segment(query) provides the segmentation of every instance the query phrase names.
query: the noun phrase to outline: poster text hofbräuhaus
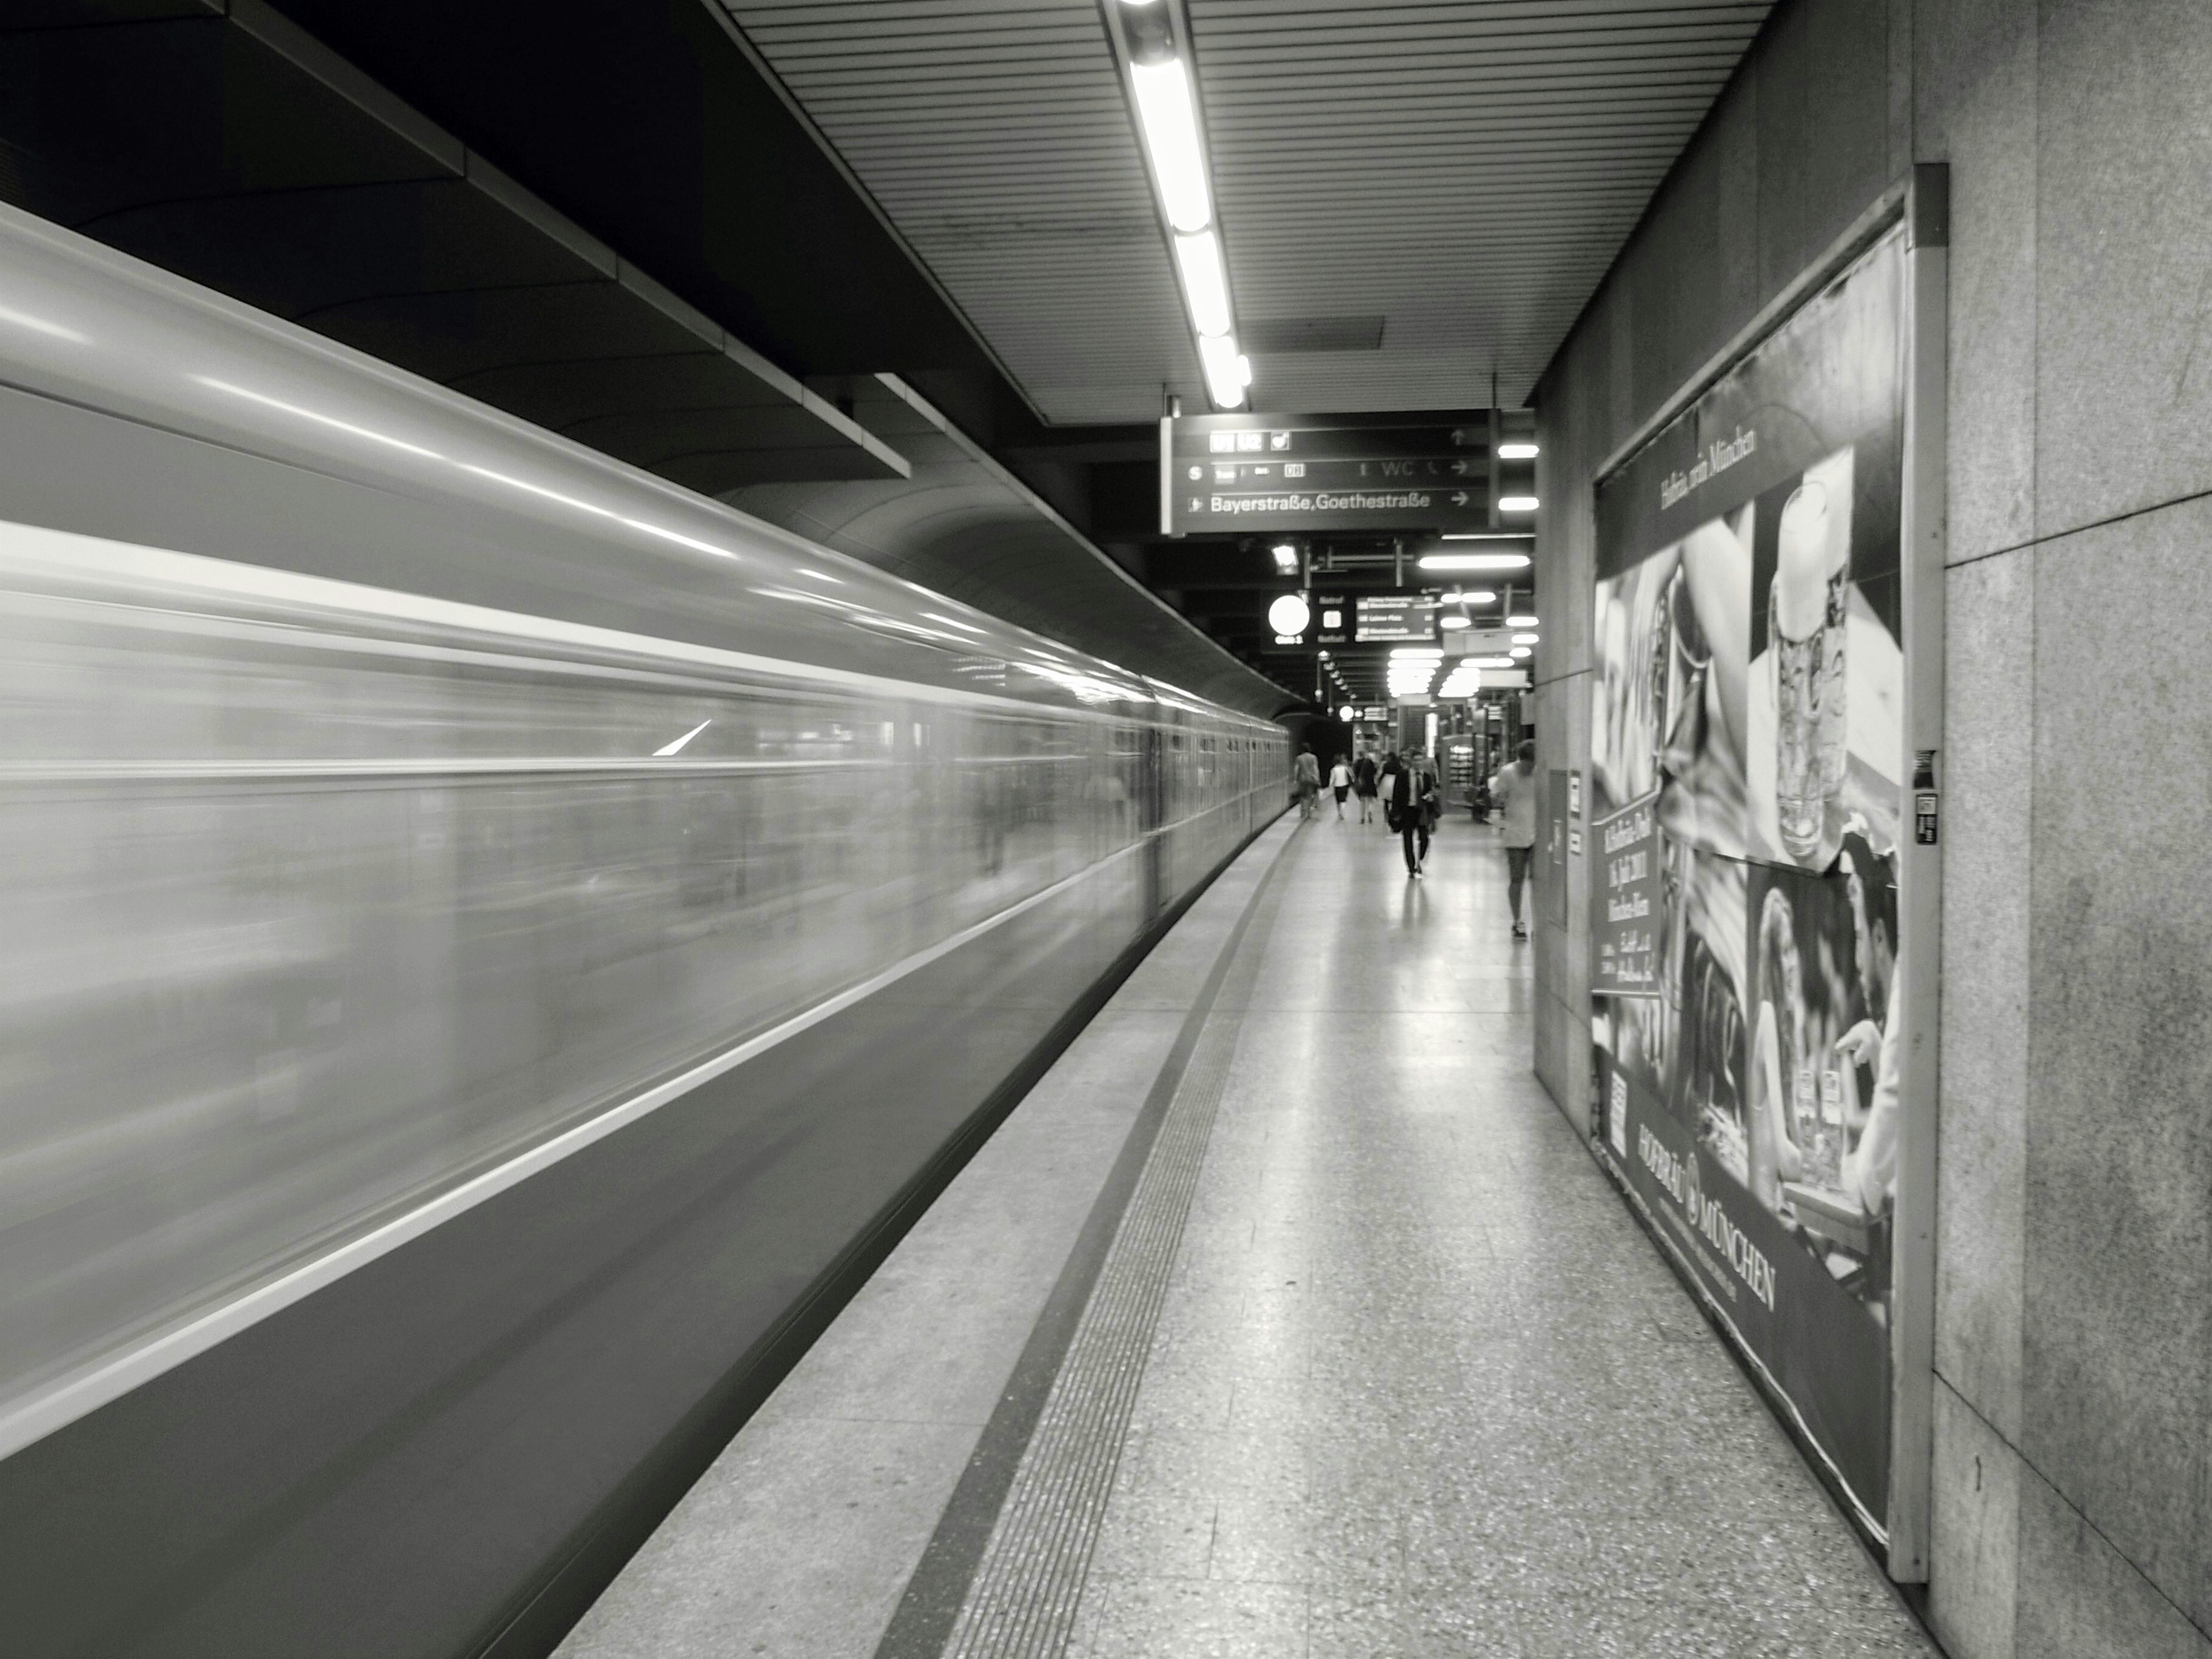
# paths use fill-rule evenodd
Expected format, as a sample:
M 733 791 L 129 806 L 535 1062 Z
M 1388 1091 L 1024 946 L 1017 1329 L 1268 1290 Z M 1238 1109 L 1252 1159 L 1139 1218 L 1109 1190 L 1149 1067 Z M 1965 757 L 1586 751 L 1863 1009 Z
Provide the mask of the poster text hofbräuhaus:
M 1687 1161 L 1676 1156 L 1644 1126 L 1638 1125 L 1638 1155 L 1654 1177 L 1688 1216 L 1697 1230 L 1723 1257 L 1735 1274 L 1771 1313 L 1775 1306 L 1775 1282 L 1772 1264 L 1727 1215 L 1719 1200 L 1703 1193 Z

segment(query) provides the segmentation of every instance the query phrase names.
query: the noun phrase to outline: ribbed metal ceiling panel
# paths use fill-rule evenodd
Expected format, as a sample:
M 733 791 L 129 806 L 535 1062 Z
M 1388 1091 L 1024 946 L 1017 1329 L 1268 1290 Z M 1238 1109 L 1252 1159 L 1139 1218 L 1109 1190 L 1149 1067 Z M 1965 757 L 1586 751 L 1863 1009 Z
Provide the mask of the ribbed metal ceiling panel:
M 1162 412 L 1164 385 L 1194 397 L 1202 385 L 1138 146 L 1095 0 L 731 0 L 732 16 L 1048 420 L 1073 423 L 1150 420 Z
M 1763 21 L 1770 0 L 1189 0 L 1200 77 L 1237 313 L 1295 341 L 1306 320 L 1382 315 L 1378 348 L 1255 353 L 1257 407 L 1316 411 L 1486 404 L 1493 371 L 1508 401 L 1524 396 Z M 1071 423 L 1149 420 L 1170 389 L 1203 406 L 1200 378 L 1141 159 L 1094 0 L 727 0 L 731 15 L 1049 420 Z
M 1259 407 L 1346 410 L 1487 404 L 1493 369 L 1508 403 L 1525 396 L 1767 14 L 1767 0 L 1693 5 L 1673 0 L 1190 0 L 1215 177 L 1240 317 L 1262 319 L 1379 311 L 1386 319 L 1379 349 L 1255 356 Z

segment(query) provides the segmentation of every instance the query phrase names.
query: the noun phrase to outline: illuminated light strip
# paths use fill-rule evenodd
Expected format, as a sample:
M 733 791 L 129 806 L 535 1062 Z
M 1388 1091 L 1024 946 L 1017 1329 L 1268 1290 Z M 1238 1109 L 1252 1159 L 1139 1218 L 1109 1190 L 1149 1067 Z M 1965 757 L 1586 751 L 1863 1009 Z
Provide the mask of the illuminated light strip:
M 1165 44 L 1173 54 L 1153 61 L 1136 62 L 1132 38 L 1117 21 L 1111 32 L 1119 46 L 1139 137 L 1163 217 L 1187 314 L 1196 339 L 1209 398 L 1219 409 L 1242 408 L 1253 378 L 1249 359 L 1238 348 L 1221 235 L 1216 219 L 1191 64 L 1187 58 L 1188 26 L 1170 20 L 1165 40 L 1147 31 L 1148 52 Z M 1153 0 L 1131 0 L 1141 8 Z
M 568 1128 L 309 1261 L 112 1358 L 94 1364 L 39 1396 L 0 1409 L 0 1459 L 12 1455 L 453 1218 L 595 1144 L 707 1083 L 834 1017 L 1146 848 L 1154 839 L 1281 786 L 1272 780 L 1159 829 L 985 919 L 776 1024 L 692 1068 Z

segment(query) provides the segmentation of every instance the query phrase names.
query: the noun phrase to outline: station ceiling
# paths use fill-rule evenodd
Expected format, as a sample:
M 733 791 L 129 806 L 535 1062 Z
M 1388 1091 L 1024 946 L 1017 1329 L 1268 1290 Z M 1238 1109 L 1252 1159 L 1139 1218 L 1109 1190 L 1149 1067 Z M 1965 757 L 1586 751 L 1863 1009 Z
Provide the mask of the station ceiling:
M 1128 0 L 26 0 L 0 27 L 0 196 L 595 446 L 1103 654 L 1257 710 L 1314 690 L 1312 653 L 1277 647 L 1261 618 L 1282 581 L 1265 538 L 1161 538 L 1155 420 L 1170 392 L 1205 407 L 1198 365 L 1100 9 Z M 1468 408 L 1521 402 L 1767 15 L 1770 0 L 1185 1 L 1241 338 L 1255 362 L 1255 406 L 1314 412 Z M 1352 587 L 1386 580 L 1383 542 L 1323 538 L 1307 550 Z
M 1255 370 L 1254 407 L 1333 412 L 1480 406 L 1522 401 L 1768 13 L 1770 0 L 1189 0 L 1194 57 L 1237 312 Z M 1097 0 L 715 0 L 996 353 L 1036 410 L 1050 423 L 1129 422 L 1157 418 L 1169 392 L 1203 408 L 1202 382 Z

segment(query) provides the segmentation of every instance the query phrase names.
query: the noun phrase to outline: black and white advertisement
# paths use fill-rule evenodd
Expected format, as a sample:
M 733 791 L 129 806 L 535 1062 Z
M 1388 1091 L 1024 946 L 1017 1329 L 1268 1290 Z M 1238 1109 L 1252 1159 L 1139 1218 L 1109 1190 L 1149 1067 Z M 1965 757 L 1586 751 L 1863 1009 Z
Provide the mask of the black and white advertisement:
M 1829 1461 L 1870 1527 L 1881 1533 L 1889 1480 L 1891 1249 L 1900 1107 L 1892 1006 L 1898 943 L 1897 858 L 1905 757 L 1899 569 L 1905 351 L 1904 238 L 1893 232 L 1846 268 L 1598 487 L 1589 799 L 1591 970 L 1601 1139 L 1631 1188 Z

